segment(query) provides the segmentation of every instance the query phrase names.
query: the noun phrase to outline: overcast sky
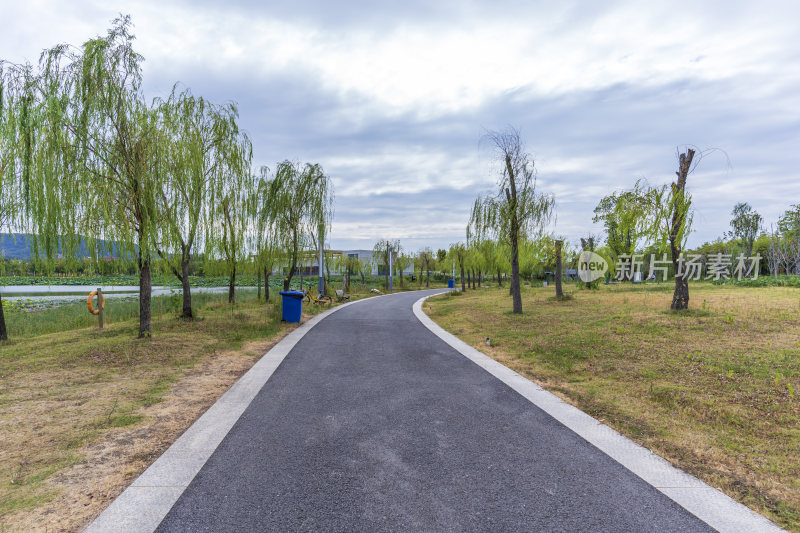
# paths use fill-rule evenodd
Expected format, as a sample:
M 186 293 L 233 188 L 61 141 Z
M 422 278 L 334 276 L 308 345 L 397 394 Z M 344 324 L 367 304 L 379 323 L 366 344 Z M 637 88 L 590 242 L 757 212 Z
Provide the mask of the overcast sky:
M 517 126 L 538 168 L 538 188 L 556 195 L 557 219 L 553 232 L 571 239 L 603 229 L 592 224 L 593 209 L 604 194 L 631 187 L 642 176 L 655 185 L 674 179 L 677 147 L 720 148 L 703 160 L 688 182 L 697 212 L 690 246 L 715 239 L 728 229 L 732 205 L 745 200 L 772 223 L 800 194 L 800 2 L 610 2 L 458 2 L 405 0 L 396 2 L 295 1 L 273 6 L 262 1 L 216 2 L 130 1 L 116 4 L 106 1 L 30 1 L 4 4 L 0 59 L 35 62 L 41 50 L 60 42 L 78 44 L 105 31 L 119 11 L 132 15 L 137 49 L 143 56 L 146 96 L 165 95 L 177 81 L 210 100 L 238 102 L 242 125 L 254 142 L 256 167 L 289 158 L 320 163 L 334 181 L 337 204 L 330 245 L 337 248 L 371 247 L 378 238 L 399 238 L 407 248 L 442 247 L 462 239 L 473 199 L 495 185 L 491 148 L 481 140 L 485 131 Z

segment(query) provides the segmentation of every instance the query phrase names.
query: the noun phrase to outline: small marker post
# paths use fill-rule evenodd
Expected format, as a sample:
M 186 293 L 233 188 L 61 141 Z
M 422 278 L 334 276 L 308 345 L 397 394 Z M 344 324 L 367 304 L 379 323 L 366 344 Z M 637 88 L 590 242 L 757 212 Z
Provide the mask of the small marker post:
M 98 286 L 97 292 L 98 310 L 99 308 L 98 319 L 99 329 L 103 329 L 104 325 L 103 314 L 103 298 L 102 289 Z

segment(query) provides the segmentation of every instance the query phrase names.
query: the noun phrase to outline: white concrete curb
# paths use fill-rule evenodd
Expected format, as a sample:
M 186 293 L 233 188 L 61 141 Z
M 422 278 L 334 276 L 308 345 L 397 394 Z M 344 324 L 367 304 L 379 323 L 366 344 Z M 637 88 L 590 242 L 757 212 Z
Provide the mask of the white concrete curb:
M 154 531 L 254 398 L 298 341 L 319 322 L 331 314 L 355 303 L 372 300 L 365 298 L 335 307 L 313 317 L 285 337 L 270 350 L 191 426 L 146 470 L 85 529 L 86 533 L 123 532 L 130 533 L 150 533 Z
M 427 328 L 450 346 L 500 380 L 538 407 L 631 471 L 701 520 L 721 532 L 751 533 L 756 532 L 778 532 L 783 530 L 769 520 L 694 477 L 674 467 L 664 459 L 632 441 L 510 369 L 467 344 L 438 326 L 422 309 L 423 302 L 434 294 L 418 299 L 413 308 L 414 314 Z

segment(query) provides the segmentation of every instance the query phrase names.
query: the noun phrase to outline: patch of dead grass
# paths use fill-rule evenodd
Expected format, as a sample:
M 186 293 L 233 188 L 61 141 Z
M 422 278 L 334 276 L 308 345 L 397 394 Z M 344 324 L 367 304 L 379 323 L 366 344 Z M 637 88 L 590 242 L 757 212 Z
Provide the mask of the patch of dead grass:
M 162 401 L 135 411 L 147 421 L 132 427 L 113 428 L 104 431 L 102 437 L 76 450 L 82 460 L 48 478 L 42 489 L 58 495 L 37 509 L 20 512 L 13 516 L 13 530 L 58 532 L 80 531 L 86 526 L 202 414 L 245 372 L 289 330 L 270 340 L 249 342 L 242 350 L 222 352 L 206 359 L 186 372 L 165 393 Z
M 201 319 L 189 322 L 165 317 L 153 321 L 154 337 L 148 340 L 135 340 L 136 323 L 116 323 L 104 330 L 88 329 L 64 332 L 15 341 L 0 347 L 0 531 L 76 531 L 92 518 L 243 373 L 270 344 L 294 326 L 280 325 L 274 306 L 252 303 L 228 307 L 204 308 Z

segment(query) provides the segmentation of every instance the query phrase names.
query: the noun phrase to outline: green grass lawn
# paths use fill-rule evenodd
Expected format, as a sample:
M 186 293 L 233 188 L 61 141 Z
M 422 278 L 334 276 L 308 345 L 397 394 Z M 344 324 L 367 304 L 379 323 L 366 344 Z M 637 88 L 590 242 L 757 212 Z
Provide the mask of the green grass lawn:
M 668 312 L 672 291 L 670 285 L 631 285 L 601 286 L 599 290 L 582 290 L 571 284 L 565 288 L 570 300 L 555 301 L 553 288 L 523 288 L 523 315 L 512 315 L 508 288 L 484 288 L 429 300 L 424 308 L 439 325 L 674 463 L 784 526 L 800 532 L 800 290 L 782 287 L 752 288 L 700 284 L 691 285 L 690 311 L 679 313 Z

